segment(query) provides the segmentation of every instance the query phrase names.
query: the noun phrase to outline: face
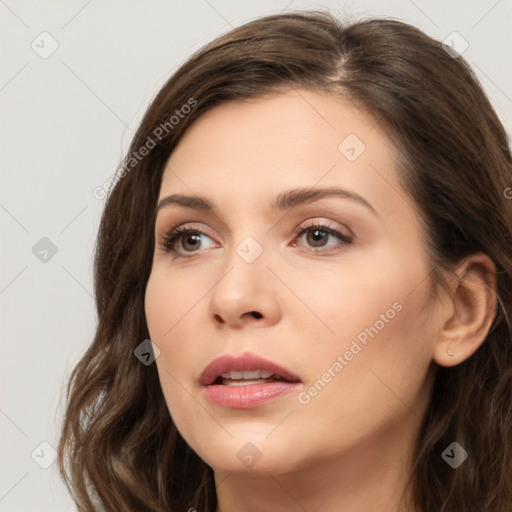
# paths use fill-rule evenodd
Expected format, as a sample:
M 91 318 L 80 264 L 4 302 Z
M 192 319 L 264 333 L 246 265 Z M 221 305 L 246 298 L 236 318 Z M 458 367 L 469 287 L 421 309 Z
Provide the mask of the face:
M 198 119 L 188 130 L 166 164 L 160 192 L 153 265 L 146 292 L 146 315 L 151 338 L 160 351 L 156 363 L 166 403 L 177 428 L 194 451 L 217 471 L 288 473 L 357 454 L 364 457 L 381 454 L 414 437 L 431 392 L 432 354 L 437 326 L 418 210 L 398 182 L 392 145 L 374 120 L 344 100 L 327 94 L 297 91 L 218 106 Z

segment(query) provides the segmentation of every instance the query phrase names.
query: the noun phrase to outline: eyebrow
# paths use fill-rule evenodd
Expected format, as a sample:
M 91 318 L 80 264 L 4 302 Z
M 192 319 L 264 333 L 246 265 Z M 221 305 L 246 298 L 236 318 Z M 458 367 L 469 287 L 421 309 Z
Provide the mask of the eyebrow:
M 374 207 L 365 199 L 361 196 L 351 191 L 336 187 L 328 188 L 293 189 L 280 194 L 271 202 L 270 207 L 273 210 L 286 210 L 300 205 L 307 204 L 329 197 L 338 197 L 353 200 L 364 206 L 374 214 L 378 216 L 378 214 Z M 197 196 L 191 196 L 180 194 L 172 194 L 160 200 L 156 209 L 157 213 L 164 208 L 175 205 L 202 211 L 207 211 L 215 214 L 217 211 L 213 204 L 206 198 Z

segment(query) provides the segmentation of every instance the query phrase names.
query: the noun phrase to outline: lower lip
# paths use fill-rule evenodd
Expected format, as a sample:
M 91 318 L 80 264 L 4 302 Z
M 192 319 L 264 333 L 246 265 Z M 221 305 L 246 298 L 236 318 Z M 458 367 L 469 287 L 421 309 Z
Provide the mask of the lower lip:
M 205 394 L 207 399 L 214 404 L 223 407 L 235 409 L 249 409 L 265 405 L 282 397 L 292 392 L 302 385 L 301 383 L 281 382 L 271 382 L 259 384 L 251 384 L 239 386 L 233 386 L 213 384 L 205 387 Z

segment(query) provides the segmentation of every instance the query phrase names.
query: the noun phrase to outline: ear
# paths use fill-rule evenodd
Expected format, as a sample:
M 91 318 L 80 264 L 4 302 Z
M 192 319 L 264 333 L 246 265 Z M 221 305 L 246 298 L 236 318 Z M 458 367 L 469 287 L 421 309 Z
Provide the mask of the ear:
M 455 270 L 456 278 L 451 281 L 450 288 L 452 293 L 447 315 L 434 347 L 433 360 L 441 366 L 450 367 L 459 364 L 471 356 L 481 345 L 484 341 L 497 312 L 497 305 L 496 290 L 497 284 L 495 263 L 485 254 L 479 252 L 464 258 Z

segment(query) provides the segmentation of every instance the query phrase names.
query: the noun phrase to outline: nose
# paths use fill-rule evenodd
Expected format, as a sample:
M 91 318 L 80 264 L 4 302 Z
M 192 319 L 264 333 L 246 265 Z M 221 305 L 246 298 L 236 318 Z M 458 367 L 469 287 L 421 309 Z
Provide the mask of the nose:
M 276 324 L 280 319 L 282 315 L 278 299 L 277 281 L 267 267 L 262 256 L 252 263 L 246 263 L 235 254 L 230 263 L 229 269 L 213 288 L 209 304 L 210 316 L 218 327 L 230 327 L 239 329 L 245 326 L 266 327 Z

